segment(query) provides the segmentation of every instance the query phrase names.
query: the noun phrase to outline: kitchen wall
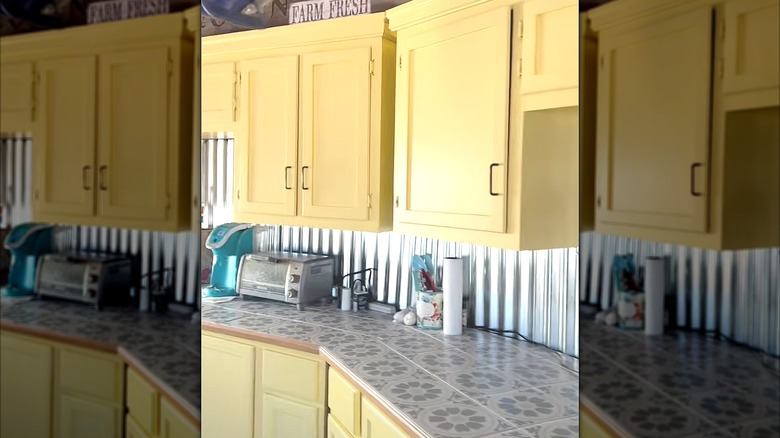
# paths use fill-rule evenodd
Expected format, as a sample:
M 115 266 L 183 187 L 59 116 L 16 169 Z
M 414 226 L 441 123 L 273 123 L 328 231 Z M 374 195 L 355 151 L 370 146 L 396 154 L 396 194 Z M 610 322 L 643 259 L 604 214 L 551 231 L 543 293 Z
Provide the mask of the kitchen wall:
M 667 302 L 676 316 L 673 322 L 677 327 L 704 331 L 723 336 L 776 356 L 780 354 L 780 248 L 772 248 L 736 251 L 718 251 L 604 235 L 590 232 L 581 234 L 580 245 L 581 264 L 580 269 L 580 301 L 606 308 L 614 303 L 610 274 L 613 257 L 618 254 L 633 253 L 637 266 L 643 266 L 648 256 L 664 256 L 668 258 L 667 292 L 673 301 Z
M 99 227 L 58 226 L 55 235 L 55 250 L 60 251 L 95 251 L 127 254 L 137 256 L 140 276 L 163 269 L 174 269 L 173 284 L 175 302 L 189 304 L 199 308 L 200 296 L 199 291 L 200 235 L 188 232 L 173 233 Z M 0 204 L 2 208 L 1 228 L 9 228 L 20 223 L 29 222 L 32 217 L 31 210 L 32 138 L 20 134 L 0 138 Z
M 336 259 L 337 277 L 366 268 L 377 268 L 374 284 L 378 299 L 404 308 L 412 303 L 410 260 L 412 255 L 430 253 L 437 264 L 437 284 L 441 284 L 441 269 L 443 258 L 449 256 L 464 257 L 468 273 L 468 320 L 470 326 L 521 336 L 572 356 L 578 356 L 578 302 L 576 297 L 578 274 L 578 256 L 576 248 L 535 251 L 516 251 L 409 236 L 391 232 L 373 233 L 273 225 L 258 234 L 258 249 L 272 249 L 333 255 Z M 232 139 L 211 139 L 202 141 L 203 176 L 201 181 L 204 204 L 203 227 L 209 228 L 232 220 Z

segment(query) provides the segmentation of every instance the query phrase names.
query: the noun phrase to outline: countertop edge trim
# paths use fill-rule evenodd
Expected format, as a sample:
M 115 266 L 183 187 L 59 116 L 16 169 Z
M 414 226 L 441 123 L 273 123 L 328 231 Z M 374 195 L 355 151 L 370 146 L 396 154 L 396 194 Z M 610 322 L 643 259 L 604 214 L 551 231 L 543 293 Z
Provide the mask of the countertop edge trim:
M 142 377 L 154 386 L 165 396 L 189 419 L 200 426 L 200 412 L 182 397 L 177 394 L 169 385 L 157 377 L 146 367 L 128 351 L 123 347 L 120 346 L 116 349 L 118 354 L 126 364 L 141 373 Z
M 605 430 L 612 437 L 616 438 L 620 437 L 631 438 L 635 438 L 635 436 L 624 429 L 611 420 L 611 416 L 603 411 L 588 399 L 580 392 L 579 399 L 580 411 L 584 413 L 601 428 Z
M 114 345 L 95 341 L 75 336 L 61 334 L 44 329 L 33 328 L 0 321 L 0 329 L 16 333 L 42 338 L 49 341 L 65 343 L 85 348 L 92 349 L 113 354 L 118 354 L 118 347 Z
M 207 322 L 201 322 L 201 328 L 214 333 L 237 337 L 251 341 L 261 342 L 281 347 L 294 349 L 300 351 L 316 355 L 319 355 L 320 347 L 317 345 L 301 341 L 298 341 L 283 337 L 259 333 L 251 330 L 234 327 L 229 327 Z

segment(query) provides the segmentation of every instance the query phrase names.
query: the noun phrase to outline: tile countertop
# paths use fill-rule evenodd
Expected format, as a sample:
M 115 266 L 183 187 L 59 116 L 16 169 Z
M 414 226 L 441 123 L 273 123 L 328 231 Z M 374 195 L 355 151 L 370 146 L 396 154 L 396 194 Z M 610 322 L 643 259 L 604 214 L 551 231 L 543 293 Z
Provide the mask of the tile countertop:
M 219 304 L 203 304 L 202 315 L 204 328 L 215 328 L 224 333 L 228 329 L 240 329 L 243 334 L 254 334 L 261 343 L 274 338 L 289 339 L 316 347 L 327 361 L 349 374 L 361 388 L 427 437 L 558 437 L 578 435 L 578 376 L 568 368 L 577 369 L 576 360 L 543 347 L 477 330 L 467 329 L 459 336 L 444 336 L 440 331 L 422 330 L 392 322 L 392 315 L 369 311 L 352 312 L 339 310 L 334 306 L 309 306 L 302 312 L 287 304 L 249 298 L 239 299 Z
M 149 313 L 142 313 L 133 308 L 117 308 L 107 307 L 98 312 L 93 306 L 80 303 L 56 300 L 36 300 L 3 298 L 0 302 L 0 328 L 27 334 L 40 336 L 53 341 L 68 342 L 116 353 L 126 362 L 134 366 L 148 377 L 182 408 L 195 419 L 200 418 L 200 325 L 185 318 Z
M 580 326 L 580 368 L 582 375 L 580 399 L 585 408 L 599 416 L 622 436 L 649 437 L 780 437 L 780 377 L 770 368 L 763 365 L 759 353 L 696 333 L 678 332 L 650 337 L 639 331 L 629 331 L 582 320 Z

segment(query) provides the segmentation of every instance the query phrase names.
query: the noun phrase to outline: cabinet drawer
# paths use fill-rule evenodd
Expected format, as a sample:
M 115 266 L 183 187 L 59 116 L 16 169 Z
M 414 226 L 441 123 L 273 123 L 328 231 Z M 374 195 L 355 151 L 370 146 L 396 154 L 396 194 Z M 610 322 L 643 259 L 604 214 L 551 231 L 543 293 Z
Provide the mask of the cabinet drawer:
M 147 434 L 154 435 L 157 433 L 157 415 L 159 403 L 159 396 L 155 388 L 150 385 L 137 373 L 133 369 L 127 368 L 127 405 L 130 415 L 135 421 Z
M 327 438 L 353 438 L 354 436 L 345 430 L 345 429 L 332 414 L 328 415 L 327 426 Z
M 316 402 L 324 399 L 324 391 L 321 373 L 321 362 L 317 360 L 291 355 L 268 349 L 264 349 L 262 353 L 262 385 L 265 391 L 274 393 L 287 395 L 302 400 Z
M 340 422 L 351 435 L 358 436 L 360 433 L 360 401 L 361 395 L 359 391 L 355 388 L 338 372 L 329 367 L 328 376 L 328 405 L 330 409 L 330 414 Z
M 59 367 L 60 383 L 61 388 L 107 401 L 114 402 L 121 402 L 121 367 L 118 361 L 98 353 L 94 353 L 67 348 L 62 348 L 60 355 Z

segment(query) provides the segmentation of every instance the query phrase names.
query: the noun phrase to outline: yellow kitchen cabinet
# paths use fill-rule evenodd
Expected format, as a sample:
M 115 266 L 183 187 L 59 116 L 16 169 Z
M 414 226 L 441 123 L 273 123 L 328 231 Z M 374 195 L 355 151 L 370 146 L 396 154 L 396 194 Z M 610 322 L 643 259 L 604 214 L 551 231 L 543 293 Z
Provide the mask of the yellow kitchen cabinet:
M 202 400 L 201 430 L 204 437 L 230 436 L 236 438 L 249 438 L 254 436 L 255 408 L 255 352 L 253 346 L 242 342 L 236 342 L 225 337 L 210 336 L 204 334 L 201 339 L 201 367 L 202 393 L 206 395 Z
M 160 403 L 160 438 L 199 438 L 201 434 L 197 426 L 195 425 L 182 414 L 169 402 L 163 397 Z
M 360 436 L 361 408 L 361 393 L 341 374 L 330 367 L 328 371 L 328 406 L 330 410 L 330 417 L 333 417 L 344 428 L 345 432 L 353 436 Z M 329 418 L 329 425 L 331 421 Z
M 239 191 L 245 194 L 235 201 L 237 217 L 251 217 L 255 215 L 269 214 L 292 217 L 296 215 L 297 187 L 298 111 L 298 55 L 284 55 L 238 62 L 242 83 L 241 112 L 250 123 L 242 123 L 238 131 L 244 147 L 235 162 L 236 182 Z
M 387 11 L 391 29 L 397 32 L 398 47 L 396 101 L 394 231 L 434 238 L 512 249 L 534 249 L 576 246 L 578 241 L 577 176 L 578 118 L 577 114 L 576 41 L 560 44 L 558 35 L 577 31 L 576 2 L 523 2 L 495 0 L 452 3 L 445 1 L 411 2 Z M 551 127 L 561 130 L 555 140 L 539 134 Z M 521 48 L 533 46 L 532 61 L 525 60 Z M 531 34 L 523 30 L 525 13 L 531 22 Z M 531 65 L 531 75 L 522 74 L 527 68 Z
M 724 6 L 723 30 L 724 48 L 723 67 L 723 92 L 728 93 L 780 87 L 780 59 L 777 55 L 780 50 L 780 27 L 777 22 L 780 15 L 780 4 L 775 0 L 727 1 Z
M 61 214 L 90 218 L 95 214 L 95 194 L 97 190 L 95 183 L 96 167 L 95 156 L 96 139 L 96 57 L 88 55 L 44 60 L 37 63 L 36 74 L 39 78 L 37 86 L 38 104 L 42 129 L 37 130 L 33 147 L 33 173 L 35 181 L 35 212 L 44 216 Z
M 393 101 L 395 38 L 387 29 L 384 14 L 380 13 L 203 38 L 203 57 L 205 65 L 236 63 L 239 90 L 235 134 L 235 218 L 240 221 L 367 231 L 386 231 L 392 227 Z M 219 126 L 209 126 L 208 131 L 228 131 L 232 125 L 226 120 Z M 226 85 L 226 78 L 206 94 Z
M 135 436 L 149 438 L 195 438 L 200 436 L 199 426 L 177 409 L 160 390 L 151 384 L 135 369 L 128 366 L 126 372 L 127 390 L 125 424 L 127 437 Z
M 7 84 L 22 73 L 13 66 L 28 64 L 34 67 L 35 86 L 32 92 L 36 116 L 32 126 L 34 168 L 32 196 L 32 214 L 35 221 L 170 231 L 189 229 L 192 211 L 190 195 L 192 152 L 193 36 L 182 13 L 172 14 L 6 37 L 1 40 L 3 72 L 10 65 L 15 75 L 2 83 L 4 97 Z M 8 90 L 12 99 L 18 92 Z
M 347 431 L 334 417 L 331 413 L 327 420 L 327 438 L 356 438 L 352 434 Z
M 596 232 L 721 250 L 779 246 L 780 242 L 780 163 L 780 124 L 778 87 L 769 79 L 778 62 L 778 51 L 762 53 L 760 62 L 746 45 L 727 41 L 757 38 L 740 26 L 754 18 L 762 32 L 777 33 L 778 20 L 761 20 L 749 11 L 767 11 L 760 3 L 732 1 L 692 2 L 679 7 L 676 1 L 646 2 L 622 0 L 590 10 L 587 15 L 598 39 L 597 82 L 595 225 Z M 741 81 L 740 77 L 751 77 L 751 86 Z
M 201 77 L 201 88 L 202 92 L 201 105 L 201 132 L 231 131 L 232 124 L 237 120 L 238 112 L 238 98 L 237 94 L 238 88 L 238 73 L 234 62 L 219 62 L 221 63 L 204 64 L 200 66 L 202 70 Z
M 0 132 L 7 133 L 29 131 L 32 127 L 35 115 L 35 103 L 34 88 L 35 76 L 32 62 L 26 62 L 6 63 L 4 59 L 0 58 L 0 62 L 3 71 L 0 77 L 0 121 Z
M 326 402 L 326 381 L 325 362 L 318 355 L 213 332 L 203 333 L 202 340 L 202 392 L 210 395 L 203 399 L 202 411 L 203 437 L 220 436 L 266 438 L 285 438 L 294 436 L 324 438 L 325 434 Z
M 29 337 L 12 334 L 2 331 L 0 335 L 0 411 L 0 436 L 9 437 L 47 438 L 51 436 L 53 387 L 52 380 L 54 352 L 52 346 Z
M 364 397 L 361 402 L 361 437 L 365 438 L 408 437 L 408 435 L 399 428 L 392 419 L 391 419 L 375 405 Z
M 58 432 L 55 436 L 59 438 L 86 438 L 121 437 L 121 419 L 119 410 L 112 406 L 97 402 L 84 398 L 62 394 L 59 399 L 59 422 Z

